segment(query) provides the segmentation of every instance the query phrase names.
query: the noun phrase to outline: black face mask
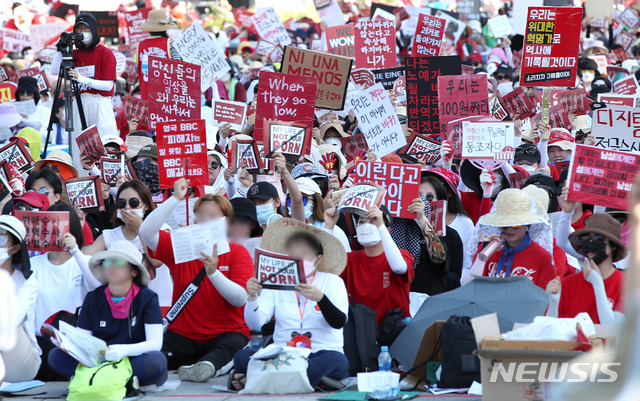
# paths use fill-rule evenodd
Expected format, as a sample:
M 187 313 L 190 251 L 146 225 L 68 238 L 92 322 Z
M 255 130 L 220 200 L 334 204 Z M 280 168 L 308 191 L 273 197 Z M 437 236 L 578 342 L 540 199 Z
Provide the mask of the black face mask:
M 139 180 L 146 184 L 149 188 L 151 193 L 154 194 L 160 191 L 159 182 L 159 175 L 158 166 L 154 164 L 144 164 L 135 169 L 135 170 Z
M 595 243 L 592 241 L 586 241 L 582 240 L 581 245 L 579 249 L 579 253 L 585 257 L 589 253 L 593 253 L 596 255 L 591 259 L 598 265 L 604 261 L 608 256 L 606 252 L 606 242 L 599 243 Z

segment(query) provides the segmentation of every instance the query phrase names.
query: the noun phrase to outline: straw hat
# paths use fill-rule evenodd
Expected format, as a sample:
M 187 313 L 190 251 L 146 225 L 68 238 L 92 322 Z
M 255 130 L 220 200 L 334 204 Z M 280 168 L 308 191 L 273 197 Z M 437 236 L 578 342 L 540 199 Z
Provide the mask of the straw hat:
M 166 31 L 172 29 L 176 29 L 179 27 L 172 20 L 168 18 L 164 10 L 151 10 L 148 14 L 147 21 L 140 25 L 139 29 L 143 31 L 152 32 L 161 32 Z
M 499 227 L 521 226 L 539 223 L 545 223 L 545 219 L 532 210 L 532 199 L 528 194 L 518 189 L 505 189 L 498 194 L 495 203 L 495 209 L 489 214 L 480 217 L 479 223 L 485 225 Z
M 148 271 L 143 265 L 143 260 L 140 251 L 130 242 L 126 240 L 120 240 L 112 243 L 108 250 L 94 254 L 89 261 L 90 269 L 97 280 L 106 285 L 107 281 L 102 266 L 102 261 L 109 258 L 120 258 L 125 260 L 133 266 L 138 269 L 140 276 L 142 285 L 148 285 L 150 278 Z
M 60 150 L 53 150 L 47 153 L 46 158 L 37 161 L 34 166 L 37 171 L 40 171 L 45 164 L 54 164 L 60 167 L 60 164 L 64 165 L 69 168 L 74 177 L 78 177 L 78 172 L 76 168 L 72 165 L 73 163 L 71 157 L 67 152 Z
M 534 202 L 534 203 L 536 205 L 537 213 L 546 218 L 549 217 L 547 213 L 549 204 L 549 195 L 545 190 L 534 185 L 528 185 L 521 190 L 528 194 Z
M 610 243 L 616 245 L 617 247 L 612 256 L 612 261 L 616 262 L 626 257 L 627 255 L 627 249 L 620 239 L 621 237 L 621 224 L 609 214 L 605 213 L 595 213 L 585 221 L 585 228 L 574 232 L 569 235 L 569 239 L 572 246 L 576 252 L 579 252 L 580 248 L 579 238 L 585 234 L 598 234 L 608 239 Z
M 261 240 L 261 248 L 265 250 L 282 254 L 287 254 L 286 244 L 293 235 L 300 234 L 305 234 L 310 235 L 320 241 L 323 251 L 323 257 L 317 267 L 318 271 L 340 275 L 346 267 L 347 259 L 347 254 L 340 242 L 332 235 L 311 225 L 289 218 L 282 218 L 268 225 Z
M 336 130 L 340 137 L 344 138 L 349 136 L 348 134 L 344 132 L 343 127 L 338 123 L 334 123 L 330 122 L 324 124 L 319 127 L 320 133 L 320 137 L 324 140 L 325 135 L 327 131 L 328 130 L 332 128 Z

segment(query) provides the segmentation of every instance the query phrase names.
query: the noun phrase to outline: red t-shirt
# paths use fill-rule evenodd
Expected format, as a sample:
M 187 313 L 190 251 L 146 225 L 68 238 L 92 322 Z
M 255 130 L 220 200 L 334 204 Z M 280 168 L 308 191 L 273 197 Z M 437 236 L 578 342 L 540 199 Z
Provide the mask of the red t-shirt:
M 399 250 L 408 267 L 406 274 L 398 275 L 392 271 L 384 253 L 375 257 L 368 257 L 364 250 L 349 252 L 347 266 L 341 276 L 346 285 L 347 291 L 356 304 L 363 304 L 371 308 L 376 314 L 378 326 L 382 325 L 386 314 L 389 310 L 401 307 L 406 317 L 410 316 L 409 301 L 410 284 L 414 277 L 414 260 L 411 254 L 405 250 Z
M 574 223 L 572 223 L 572 227 L 575 231 L 580 230 L 585 228 L 585 220 L 590 217 L 591 217 L 593 213 L 589 210 L 587 210 L 583 212 L 581 217 Z
M 530 246 L 519 252 L 514 254 L 511 271 L 511 276 L 527 276 L 533 283 L 546 290 L 547 283 L 556 277 L 556 272 L 552 264 L 551 256 L 545 249 L 533 241 Z M 487 261 L 484 268 L 483 276 L 494 277 L 505 277 L 505 273 L 506 267 L 500 274 L 496 274 L 497 263 L 503 252 L 502 250 L 493 254 Z
M 179 315 L 169 326 L 169 330 L 177 333 L 199 343 L 207 342 L 223 333 L 230 332 L 237 332 L 249 337 L 249 329 L 244 320 L 244 308 L 231 305 L 220 294 L 206 276 L 201 284 L 199 289 Z M 177 300 L 188 285 L 197 275 L 203 267 L 203 262 L 197 260 L 179 264 L 174 264 L 173 250 L 170 233 L 161 230 L 156 253 L 150 251 L 150 257 L 158 259 L 165 263 L 169 268 L 173 281 L 173 304 Z M 224 276 L 246 289 L 246 283 L 254 275 L 254 271 L 252 259 L 245 247 L 230 242 L 230 252 L 219 256 L 218 269 Z
M 98 80 L 113 81 L 117 80 L 116 69 L 116 60 L 113 52 L 103 45 L 99 44 L 91 51 L 73 50 L 74 64 L 74 68 L 82 75 L 86 77 Z M 92 89 L 82 88 L 84 85 L 79 85 L 82 92 L 84 92 L 101 95 L 107 97 L 112 97 L 115 91 L 115 86 L 109 91 L 100 91 Z
M 492 206 L 492 200 L 489 198 L 480 197 L 474 192 L 461 192 L 460 195 L 461 202 L 465 210 L 469 215 L 475 225 L 480 217 L 486 214 L 490 213 Z
M 562 280 L 561 295 L 558 312 L 558 318 L 572 318 L 582 312 L 587 312 L 595 324 L 600 324 L 598 314 L 593 286 L 584 277 L 584 273 L 580 271 L 570 276 L 566 277 Z M 604 280 L 605 291 L 610 305 L 614 311 L 623 312 L 623 301 L 624 273 L 616 269 L 613 274 Z

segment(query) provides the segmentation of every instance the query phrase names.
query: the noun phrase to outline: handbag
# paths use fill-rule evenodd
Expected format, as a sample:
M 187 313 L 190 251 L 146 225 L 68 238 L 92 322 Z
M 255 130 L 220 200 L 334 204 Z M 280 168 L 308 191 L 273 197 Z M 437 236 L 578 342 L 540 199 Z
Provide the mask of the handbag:
M 67 397 L 67 401 L 102 400 L 121 400 L 125 398 L 128 388 L 128 384 L 132 379 L 132 368 L 128 357 L 126 357 L 117 362 L 107 362 L 95 367 L 91 368 L 78 364 L 74 375 L 69 384 L 69 393 Z
M 246 377 L 247 378 L 245 388 L 239 394 L 297 394 L 312 393 L 314 390 L 309 381 L 307 374 L 309 350 L 284 347 L 283 351 L 273 358 L 264 360 L 254 358 L 249 361 Z

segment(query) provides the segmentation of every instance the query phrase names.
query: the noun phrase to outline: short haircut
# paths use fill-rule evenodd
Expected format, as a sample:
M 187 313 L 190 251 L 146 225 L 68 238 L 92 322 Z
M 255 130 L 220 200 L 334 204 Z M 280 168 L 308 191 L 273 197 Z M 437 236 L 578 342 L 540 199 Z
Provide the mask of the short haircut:
M 224 216 L 229 219 L 233 218 L 233 207 L 229 200 L 222 196 L 214 194 L 207 194 L 202 196 L 198 199 L 194 205 L 194 212 L 195 214 L 203 202 L 213 202 L 217 204 L 220 208 Z
M 55 194 L 61 194 L 63 191 L 63 184 L 61 178 L 49 168 L 43 168 L 39 171 L 34 171 L 29 174 L 25 183 L 25 188 L 28 190 L 32 189 L 33 185 L 35 181 L 41 178 L 45 180 L 51 185 L 53 189 Z

